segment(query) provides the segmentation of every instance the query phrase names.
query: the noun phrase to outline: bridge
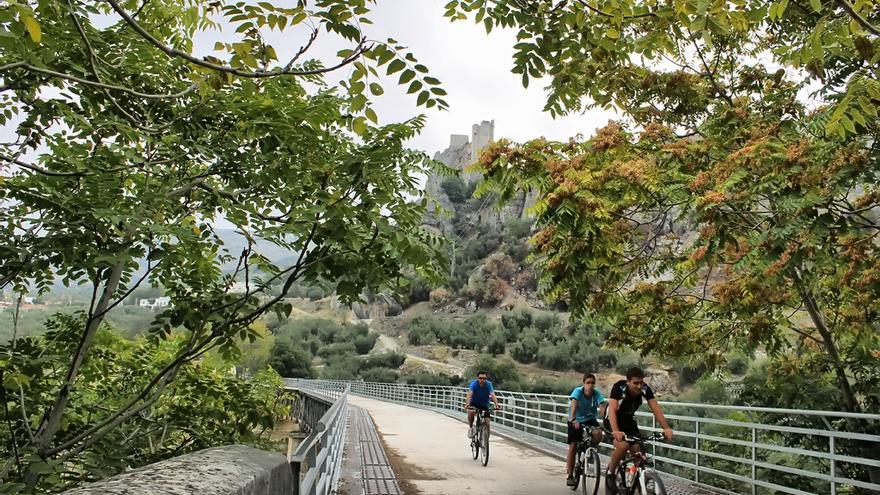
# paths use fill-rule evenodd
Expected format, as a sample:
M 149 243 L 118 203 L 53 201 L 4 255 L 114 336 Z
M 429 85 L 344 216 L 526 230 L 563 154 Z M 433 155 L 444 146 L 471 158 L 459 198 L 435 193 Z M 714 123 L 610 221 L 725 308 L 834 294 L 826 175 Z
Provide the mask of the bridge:
M 485 467 L 470 457 L 462 408 L 465 388 L 340 381 L 287 379 L 284 386 L 295 393 L 291 412 L 308 434 L 285 457 L 239 446 L 210 449 L 153 465 L 71 492 L 79 495 L 103 493 L 155 494 L 159 493 L 286 494 L 339 494 L 364 495 L 485 493 L 490 494 L 521 494 L 570 493 L 564 483 L 565 420 L 569 401 L 566 396 L 496 391 L 504 407 L 494 418 L 489 465 Z M 675 440 L 651 447 L 656 470 L 660 471 L 670 494 L 775 494 L 810 495 L 880 493 L 880 435 L 862 433 L 880 426 L 880 415 L 822 411 L 660 402 L 675 431 Z M 650 413 L 638 414 L 642 430 L 658 431 Z M 156 486 L 156 472 L 163 472 L 163 484 L 175 487 L 166 491 Z M 212 470 L 192 468 L 208 461 Z M 144 485 L 150 489 L 131 489 Z

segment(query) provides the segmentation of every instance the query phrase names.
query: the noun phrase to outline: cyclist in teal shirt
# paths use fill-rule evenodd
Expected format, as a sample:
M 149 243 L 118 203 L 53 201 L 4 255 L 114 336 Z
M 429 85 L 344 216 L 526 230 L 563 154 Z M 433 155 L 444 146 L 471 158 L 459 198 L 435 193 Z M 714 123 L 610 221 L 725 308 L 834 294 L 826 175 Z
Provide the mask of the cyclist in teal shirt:
M 574 486 L 575 481 L 572 475 L 575 456 L 578 444 L 583 440 L 584 430 L 588 427 L 594 427 L 592 434 L 593 443 L 599 443 L 602 439 L 603 433 L 599 426 L 598 417 L 604 416 L 606 404 L 605 399 L 601 392 L 595 389 L 596 377 L 592 374 L 588 373 L 583 376 L 583 385 L 574 389 L 570 396 L 570 409 L 568 417 L 568 442 L 569 446 L 567 460 L 567 482 L 568 486 Z
M 500 405 L 495 395 L 492 382 L 488 380 L 487 373 L 483 371 L 478 371 L 477 375 L 477 379 L 472 381 L 469 385 L 465 404 L 465 409 L 467 410 L 469 427 L 468 432 L 468 437 L 472 438 L 475 432 L 473 426 L 475 414 L 476 410 L 480 410 L 487 423 L 490 418 L 489 406 L 490 400 L 495 404 L 496 410 L 500 409 Z

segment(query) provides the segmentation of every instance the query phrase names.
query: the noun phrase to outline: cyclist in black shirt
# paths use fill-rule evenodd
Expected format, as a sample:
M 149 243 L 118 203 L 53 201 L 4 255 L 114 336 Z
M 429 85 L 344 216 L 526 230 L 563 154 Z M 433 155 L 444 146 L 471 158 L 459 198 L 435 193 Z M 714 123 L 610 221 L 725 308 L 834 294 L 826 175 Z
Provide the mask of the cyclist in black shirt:
M 626 453 L 627 449 L 631 449 L 635 453 L 638 448 L 638 444 L 631 445 L 623 439 L 627 437 L 642 437 L 634 416 L 644 399 L 662 428 L 666 439 L 672 439 L 673 433 L 654 395 L 653 391 L 644 381 L 644 372 L 639 368 L 634 367 L 627 370 L 626 380 L 621 380 L 614 384 L 608 397 L 608 405 L 604 422 L 604 427 L 612 432 L 614 451 L 607 466 L 606 477 L 606 492 L 612 495 L 616 494 L 617 485 L 614 474 L 620 461 Z

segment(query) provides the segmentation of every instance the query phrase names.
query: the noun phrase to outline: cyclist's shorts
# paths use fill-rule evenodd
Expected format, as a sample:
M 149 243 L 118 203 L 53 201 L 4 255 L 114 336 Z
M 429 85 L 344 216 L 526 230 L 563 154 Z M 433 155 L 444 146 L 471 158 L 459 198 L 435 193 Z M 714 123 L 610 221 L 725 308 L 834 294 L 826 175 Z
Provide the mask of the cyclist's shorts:
M 482 416 L 487 418 L 491 416 L 488 404 L 478 404 L 474 402 L 470 402 L 470 407 L 472 407 L 483 412 Z
M 617 420 L 619 429 L 628 437 L 637 437 L 641 438 L 641 434 L 634 417 L 622 416 L 618 415 Z M 609 434 L 612 430 L 609 420 L 605 418 L 603 425 Z
M 598 421 L 594 419 L 591 419 L 579 424 L 581 428 L 575 429 L 572 422 L 568 422 L 568 443 L 578 443 L 582 441 L 584 437 L 584 432 L 586 428 L 591 427 L 599 427 Z

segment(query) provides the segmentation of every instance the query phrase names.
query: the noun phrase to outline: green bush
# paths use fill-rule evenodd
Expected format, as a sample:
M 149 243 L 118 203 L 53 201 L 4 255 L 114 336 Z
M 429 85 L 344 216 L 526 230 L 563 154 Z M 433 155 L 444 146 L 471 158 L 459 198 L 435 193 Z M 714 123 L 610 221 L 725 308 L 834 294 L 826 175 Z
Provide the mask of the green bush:
M 355 344 L 351 342 L 340 342 L 328 345 L 319 349 L 317 355 L 326 360 L 338 355 L 341 356 L 353 356 L 357 354 Z
M 570 369 L 572 363 L 571 354 L 571 349 L 568 344 L 563 343 L 552 345 L 546 345 L 540 348 L 537 354 L 537 362 L 543 367 L 559 371 L 563 370 Z
M 568 395 L 577 387 L 581 385 L 581 381 L 570 379 L 552 379 L 544 377 L 541 377 L 530 384 L 529 388 L 532 393 L 555 394 L 561 394 Z
M 426 315 L 421 315 L 412 319 L 408 327 L 407 341 L 412 345 L 425 345 L 434 343 L 437 339 L 436 324 L 433 317 Z
M 513 358 L 521 363 L 527 364 L 535 361 L 539 348 L 538 337 L 537 332 L 532 329 L 522 332 L 520 340 L 513 344 L 510 351 Z
M 488 336 L 487 345 L 487 352 L 494 355 L 505 353 L 506 339 L 504 332 L 500 329 L 496 329 Z
M 455 204 L 461 204 L 468 200 L 470 196 L 467 196 L 468 186 L 460 176 L 455 176 L 444 179 L 441 183 L 441 188 L 446 194 L 450 201 Z
M 381 367 L 376 367 L 361 371 L 360 374 L 361 378 L 365 381 L 370 382 L 393 383 L 398 381 L 398 372 L 392 369 Z
M 315 371 L 311 362 L 311 355 L 305 350 L 296 346 L 290 342 L 282 340 L 283 341 L 276 341 L 270 354 L 269 365 L 278 372 L 279 375 L 286 378 L 315 378 Z
M 727 362 L 727 369 L 731 374 L 740 376 L 745 374 L 748 371 L 750 359 L 744 354 L 740 353 L 736 353 L 729 358 Z
M 362 370 L 374 368 L 389 368 L 396 369 L 403 365 L 406 359 L 406 354 L 396 351 L 387 351 L 382 353 L 372 355 L 365 358 L 361 366 Z
M 323 369 L 321 373 L 322 378 L 328 379 L 345 380 L 353 380 L 357 378 L 362 362 L 360 358 L 351 356 L 333 355 L 328 361 L 327 365 Z
M 354 341 L 354 345 L 357 353 L 363 355 L 369 353 L 373 348 L 379 336 L 377 333 L 369 333 L 369 334 L 356 337 Z
M 526 329 L 532 326 L 533 322 L 533 314 L 529 311 L 523 308 L 512 311 L 506 311 L 502 313 L 501 319 L 503 328 L 508 342 L 513 342 L 517 340 L 520 334 Z
M 561 327 L 561 321 L 557 313 L 545 312 L 543 313 L 538 313 L 534 318 L 533 326 L 542 334 L 547 333 L 552 329 Z
M 462 382 L 462 377 L 443 374 L 435 374 L 422 372 L 414 375 L 409 375 L 403 378 L 404 382 L 409 384 L 424 385 L 431 385 L 452 386 L 457 385 Z
M 580 344 L 572 357 L 572 368 L 582 373 L 595 372 L 603 369 L 614 368 L 618 361 L 618 357 L 615 351 L 600 348 L 593 344 Z

